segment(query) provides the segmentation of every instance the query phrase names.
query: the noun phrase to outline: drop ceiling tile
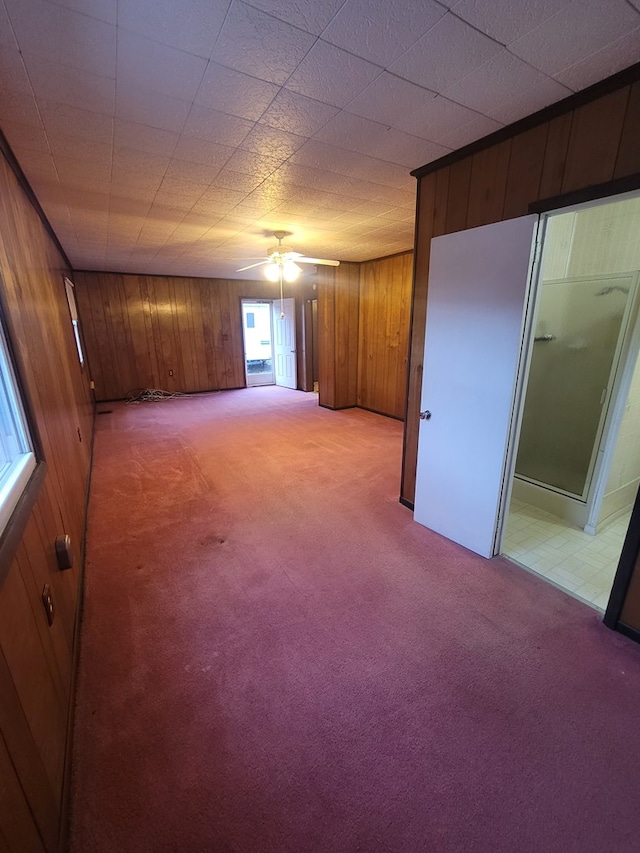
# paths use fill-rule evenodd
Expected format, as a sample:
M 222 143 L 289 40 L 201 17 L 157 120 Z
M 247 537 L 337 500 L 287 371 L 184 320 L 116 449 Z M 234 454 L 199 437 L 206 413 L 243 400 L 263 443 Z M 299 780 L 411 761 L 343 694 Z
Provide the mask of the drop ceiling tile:
M 343 107 L 363 90 L 373 80 L 381 73 L 382 68 L 355 56 L 342 49 L 318 40 L 286 82 L 287 89 L 333 106 Z
M 79 162 L 86 162 L 100 164 L 111 162 L 113 147 L 110 141 L 84 141 L 79 144 L 77 138 L 69 133 L 60 133 L 56 131 L 48 133 L 49 146 L 55 161 L 60 157 L 74 158 Z M 73 129 L 67 127 L 68 131 Z
M 202 164 L 212 168 L 214 167 L 218 169 L 222 168 L 233 153 L 235 149 L 230 146 L 222 145 L 197 138 L 182 136 L 177 144 L 173 153 L 175 157 L 193 164 Z
M 250 120 L 207 108 L 198 104 L 193 104 L 182 132 L 184 136 L 197 138 L 211 142 L 234 147 L 240 145 L 255 126 L 255 122 Z
M 322 39 L 386 68 L 417 42 L 416 41 L 440 20 L 446 12 L 442 5 L 431 0 L 407 0 L 395 3 L 373 3 L 369 0 L 347 0 L 322 35 Z
M 277 157 L 268 156 L 258 153 L 239 149 L 231 156 L 226 164 L 226 168 L 245 174 L 252 174 L 264 179 L 277 170 L 284 160 Z
M 262 117 L 260 123 L 294 134 L 305 137 L 310 137 L 340 111 L 336 108 L 288 91 L 282 88 Z
M 212 59 L 230 68 L 279 85 L 283 84 L 312 47 L 316 37 L 276 19 L 238 0 L 233 0 L 216 44 Z
M 2 122 L 2 130 L 15 154 L 20 150 L 20 152 L 29 151 L 33 151 L 48 155 L 50 150 L 49 142 L 46 134 L 44 128 L 28 124 L 12 123 L 6 123 Z
M 135 3 L 128 0 L 119 4 L 118 17 L 119 27 L 145 36 L 153 40 L 204 58 L 209 58 L 216 41 L 229 6 L 227 0 L 216 2 L 201 2 L 201 0 L 180 0 L 180 4 L 172 0 L 153 0 L 153 2 Z
M 29 75 L 37 101 L 44 101 L 63 104 L 86 111 L 113 115 L 115 98 L 115 79 L 88 73 L 62 66 L 48 61 L 29 60 Z
M 456 150 L 470 143 L 486 136 L 504 126 L 500 123 L 483 115 L 478 115 L 477 118 L 471 120 L 446 134 L 439 140 L 442 144 L 450 146 L 451 149 Z
M 212 182 L 212 188 L 225 188 L 242 193 L 243 198 L 259 186 L 263 179 L 259 176 L 234 171 L 224 166 L 217 174 Z
M 37 129 L 42 127 L 42 123 L 35 99 L 26 95 L 22 92 L 0 87 L 0 126 L 10 126 L 12 123 L 31 126 Z
M 117 118 L 140 123 L 153 127 L 180 133 L 185 123 L 192 104 L 188 101 L 174 98 L 167 95 L 134 85 L 130 85 L 126 87 L 118 87 L 116 91 L 115 114 Z
M 637 28 L 573 65 L 558 72 L 555 76 L 557 80 L 575 91 L 579 91 L 637 62 L 640 57 L 640 51 L 638 46 L 640 42 L 640 33 Z M 636 1 L 640 6 L 640 0 Z
M 137 174 L 141 176 L 148 176 L 161 179 L 165 175 L 171 159 L 167 156 L 147 151 L 121 148 L 114 150 L 113 161 L 113 169 L 124 173 Z
M 585 45 L 591 45 L 590 53 L 596 45 L 601 48 L 619 39 L 638 26 L 638 12 L 625 0 L 607 0 L 606 4 L 598 0 L 572 0 L 558 12 L 526 35 L 510 43 L 509 50 L 536 68 L 544 70 L 548 75 L 553 75 L 585 59 Z
M 259 119 L 278 93 L 279 87 L 274 84 L 223 66 L 211 61 L 208 66 L 195 99 L 196 103 L 207 108 L 254 121 Z
M 439 95 L 424 104 L 418 120 L 418 124 L 414 129 L 416 135 L 420 135 L 450 147 L 454 147 L 449 141 L 449 135 L 472 122 L 484 123 L 487 133 L 501 126 L 498 122 L 462 105 L 456 103 L 440 95 Z M 411 121 L 407 120 L 406 130 L 411 133 Z
M 429 139 L 427 123 L 423 116 L 428 113 L 430 102 L 437 96 L 434 92 L 395 76 L 385 71 L 348 104 L 347 112 Z
M 316 139 L 339 147 L 344 146 L 354 151 L 412 169 L 429 161 L 448 153 L 448 149 L 435 143 L 402 132 L 378 123 L 343 111 L 333 119 L 315 135 Z
M 377 181 L 382 184 L 401 187 L 413 181 L 406 167 L 393 164 L 341 148 L 312 139 L 291 158 L 292 163 L 354 177 L 365 178 L 374 174 Z
M 437 92 L 441 92 L 486 62 L 493 56 L 505 48 L 447 12 L 419 41 L 397 60 L 388 67 L 391 72 L 403 78 Z
M 320 35 L 343 4 L 345 0 L 324 0 L 320 2 L 316 0 L 251 0 L 251 5 L 288 24 L 316 35 Z
M 111 140 L 113 135 L 114 122 L 112 114 L 107 114 L 92 112 L 57 102 L 45 100 L 38 100 L 38 107 L 45 128 L 48 133 L 72 133 L 80 145 L 83 141 L 98 142 L 106 142 Z
M 46 59 L 54 63 L 111 78 L 115 77 L 116 53 L 116 30 L 115 26 L 44 0 L 5 0 L 5 4 L 22 53 L 28 61 L 32 59 Z
M 241 149 L 255 152 L 269 156 L 274 156 L 283 161 L 289 157 L 305 143 L 308 138 L 274 128 L 259 123 L 254 125 L 252 129 L 240 144 Z
M 447 4 L 456 15 L 491 37 L 506 45 L 538 26 L 566 5 L 571 0 L 539 0 L 535 2 L 515 3 L 511 0 L 466 0 L 456 0 Z
M 171 97 L 189 101 L 194 99 L 207 65 L 207 60 L 162 44 L 155 42 L 140 35 L 119 29 L 118 34 L 118 50 L 117 63 L 118 89 L 134 85 L 167 95 Z
M 443 92 L 448 99 L 467 106 L 501 123 L 506 124 L 571 94 L 571 90 L 505 51 L 498 54 L 485 64 Z
M 0 4 L 0 46 L 4 48 L 13 49 L 17 49 L 17 44 L 13 29 L 10 22 L 4 3 Z
M 96 19 L 112 24 L 116 24 L 118 15 L 118 0 L 47 0 L 57 5 L 62 6 Z
M 177 132 L 155 128 L 132 121 L 121 119 L 116 119 L 114 133 L 114 147 L 134 150 L 167 156 L 171 156 L 180 137 Z

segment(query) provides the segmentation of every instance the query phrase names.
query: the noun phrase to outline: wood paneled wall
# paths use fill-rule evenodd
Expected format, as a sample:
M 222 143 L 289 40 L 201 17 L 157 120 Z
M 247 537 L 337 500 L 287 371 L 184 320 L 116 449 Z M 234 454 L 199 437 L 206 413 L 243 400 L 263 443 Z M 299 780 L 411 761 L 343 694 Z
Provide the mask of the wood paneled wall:
M 420 171 L 418 186 L 415 273 L 409 368 L 409 378 L 401 495 L 404 502 L 414 503 L 420 396 L 421 391 L 430 245 L 432 237 L 527 214 L 532 203 L 570 193 L 640 172 L 640 82 L 623 82 L 604 94 L 593 91 L 592 100 L 526 127 L 515 126 L 513 135 L 493 141 L 489 136 L 485 147 L 466 154 L 461 151 L 459 159 Z
M 338 267 L 320 267 L 318 271 L 318 340 L 319 370 L 319 404 L 328 408 L 339 409 L 357 406 L 359 307 L 359 265 L 354 263 L 343 263 Z
M 44 482 L 13 557 L 0 567 L 0 774 L 2 793 L 0 800 L 0 849 L 12 851 L 56 851 L 62 813 L 63 783 L 83 534 L 93 421 L 93 404 L 87 378 L 78 361 L 63 279 L 69 270 L 5 158 L 0 155 L 0 270 L 4 300 L 8 310 L 7 322 L 19 365 L 19 371 L 31 403 L 47 467 Z M 75 559 L 73 568 L 61 572 L 57 567 L 54 544 L 57 536 L 66 533 L 71 537 Z M 57 614 L 49 628 L 40 596 L 45 583 L 51 587 Z
M 97 400 L 123 399 L 136 390 L 154 388 L 174 392 L 192 392 L 244 387 L 245 381 L 241 310 L 241 299 L 277 299 L 280 287 L 265 281 L 249 281 L 77 272 L 75 278 L 79 315 L 85 335 Z M 298 377 L 303 384 L 306 366 L 302 329 L 305 299 L 313 294 L 311 281 L 286 285 L 285 296 L 296 298 Z
M 400 419 L 404 418 L 405 410 L 411 299 L 413 254 L 409 252 L 387 258 L 360 264 L 359 337 L 357 402 L 358 406 Z

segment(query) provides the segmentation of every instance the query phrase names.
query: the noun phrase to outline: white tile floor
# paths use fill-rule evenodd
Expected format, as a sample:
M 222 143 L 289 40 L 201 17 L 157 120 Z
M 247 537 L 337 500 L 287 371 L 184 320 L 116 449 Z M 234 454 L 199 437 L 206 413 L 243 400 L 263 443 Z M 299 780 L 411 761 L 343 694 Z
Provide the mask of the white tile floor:
M 630 513 L 620 516 L 593 536 L 544 511 L 514 499 L 511 504 L 503 545 L 503 553 L 515 561 L 548 579 L 577 597 L 602 610 L 606 608 L 619 558 L 629 522 Z

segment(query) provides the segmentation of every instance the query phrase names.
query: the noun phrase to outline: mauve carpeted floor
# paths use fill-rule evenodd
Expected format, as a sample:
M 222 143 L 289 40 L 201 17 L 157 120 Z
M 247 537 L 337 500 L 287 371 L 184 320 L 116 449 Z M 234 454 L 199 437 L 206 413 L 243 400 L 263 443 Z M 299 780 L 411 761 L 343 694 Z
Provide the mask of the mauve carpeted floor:
M 500 558 L 488 562 L 415 524 L 398 499 L 402 424 L 361 410 L 334 412 L 318 408 L 316 395 L 270 387 L 113 408 L 113 413 L 98 416 L 88 534 L 85 599 L 74 743 L 72 849 L 75 853 L 159 851 L 328 851 L 539 853 L 629 853 L 640 849 L 640 799 L 636 782 L 640 759 L 640 647 L 602 627 L 598 613 Z

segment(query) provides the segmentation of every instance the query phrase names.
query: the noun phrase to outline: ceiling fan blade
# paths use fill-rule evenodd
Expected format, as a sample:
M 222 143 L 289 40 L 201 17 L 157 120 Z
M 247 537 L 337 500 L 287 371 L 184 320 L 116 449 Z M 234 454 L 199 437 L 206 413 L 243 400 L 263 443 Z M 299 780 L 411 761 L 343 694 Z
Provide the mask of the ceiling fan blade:
M 339 266 L 341 261 L 324 259 L 305 257 L 296 257 L 296 262 L 306 263 L 310 263 L 320 265 Z
M 235 270 L 239 272 L 241 271 L 245 271 L 252 268 L 268 263 L 268 260 L 261 260 L 261 261 L 249 265 L 244 267 L 237 270 Z

